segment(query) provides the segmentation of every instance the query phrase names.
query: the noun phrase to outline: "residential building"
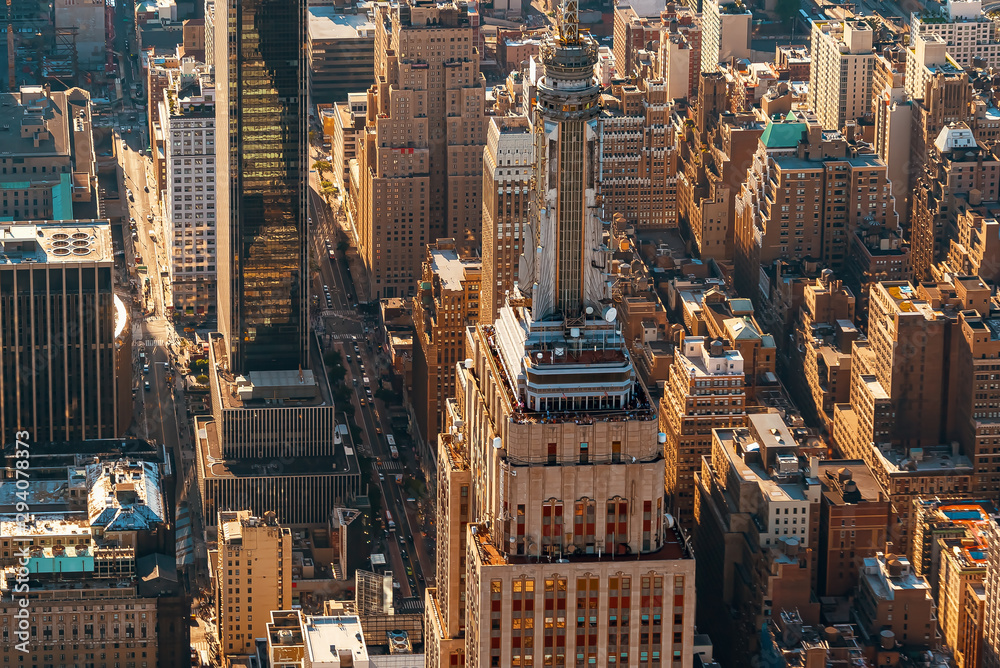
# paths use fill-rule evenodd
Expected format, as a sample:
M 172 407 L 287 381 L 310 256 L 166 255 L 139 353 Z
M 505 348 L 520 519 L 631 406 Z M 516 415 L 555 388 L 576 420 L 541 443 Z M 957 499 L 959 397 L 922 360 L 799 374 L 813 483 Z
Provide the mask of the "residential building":
M 663 449 L 666 466 L 665 487 L 670 511 L 684 528 L 694 525 L 695 487 L 695 474 L 701 467 L 701 458 L 711 453 L 713 430 L 741 427 L 745 419 L 745 392 L 744 359 L 738 350 L 727 350 L 723 340 L 711 340 L 696 336 L 685 336 L 676 352 L 660 406 L 661 431 L 666 435 Z
M 620 4 L 615 7 L 613 21 L 613 52 L 616 71 L 619 78 L 630 80 L 636 76 L 639 59 L 639 52 L 645 50 L 650 43 L 660 39 L 660 28 L 659 13 L 663 6 L 655 2 L 635 2 L 637 3 Z
M 602 112 L 598 119 L 602 139 L 600 189 L 605 216 L 620 214 L 631 224 L 642 230 L 677 227 L 676 208 L 677 191 L 676 178 L 678 154 L 670 122 L 672 103 L 665 82 L 657 80 L 642 80 L 637 84 L 616 84 L 601 99 Z
M 88 219 L 97 217 L 96 194 L 96 165 L 89 93 L 78 88 L 56 93 L 46 86 L 22 86 L 19 91 L 0 94 L 0 122 L 9 128 L 4 137 L 4 151 L 0 161 L 0 218 L 19 221 Z
M 948 52 L 949 48 L 948 42 L 938 34 L 930 33 L 924 35 L 914 34 L 912 45 L 905 50 L 906 64 L 905 81 L 905 92 L 912 98 L 923 98 L 928 82 L 940 74 L 947 76 L 959 74 L 964 71 Z
M 369 90 L 366 128 L 359 148 L 358 183 L 349 187 L 350 211 L 358 211 L 354 224 L 359 252 L 368 274 L 368 287 L 359 287 L 359 300 L 413 296 L 427 244 L 439 238 L 455 238 L 459 246 L 478 247 L 482 213 L 483 149 L 486 143 L 487 123 L 484 85 L 479 71 L 478 16 L 468 4 L 458 1 L 441 4 L 424 0 L 412 0 L 396 5 L 376 5 L 375 84 Z
M 931 269 L 937 279 L 937 272 L 941 270 L 960 275 L 978 276 L 988 283 L 997 284 L 1000 280 L 1000 224 L 996 217 L 1000 211 L 1000 204 L 984 202 L 978 206 L 968 205 L 964 198 L 956 198 L 955 225 L 957 229 L 957 235 L 949 240 L 948 254 L 944 261 Z
M 897 223 L 894 200 L 888 182 L 886 164 L 865 145 L 850 144 L 838 131 L 824 131 L 814 116 L 801 112 L 792 112 L 783 120 L 771 120 L 760 138 L 757 151 L 736 201 L 736 273 L 745 286 L 760 283 L 760 266 L 804 257 L 813 258 L 834 269 L 844 266 L 847 261 L 854 230 L 874 222 L 894 229 Z M 748 296 L 757 297 L 757 291 L 747 291 Z
M 982 0 L 951 0 L 937 7 L 938 12 L 911 13 L 910 31 L 912 35 L 938 35 L 948 44 L 948 53 L 963 67 L 971 67 L 976 59 L 983 61 L 987 67 L 1000 67 L 1000 43 L 997 39 L 996 32 L 991 20 L 984 14 Z
M 481 287 L 480 312 L 482 322 L 493 322 L 518 279 L 519 258 L 524 249 L 531 203 L 530 186 L 533 175 L 533 136 L 528 118 L 521 116 L 498 116 L 491 119 L 483 161 L 482 263 L 484 280 Z
M 927 580 L 915 574 L 909 561 L 904 555 L 880 554 L 865 559 L 855 604 L 856 613 L 860 623 L 869 634 L 880 634 L 890 630 L 895 641 L 905 647 L 917 649 L 936 647 L 940 641 L 936 608 Z
M 178 47 L 178 54 L 181 58 L 190 57 L 199 62 L 204 63 L 206 59 L 206 41 L 205 34 L 206 28 L 204 19 L 185 19 L 182 24 L 182 42 Z
M 132 420 L 132 326 L 127 305 L 115 294 L 115 258 L 109 221 L 67 221 L 46 223 L 1 223 L 0 230 L 0 347 L 5 351 L 0 362 L 0 433 L 11 443 L 17 430 L 29 431 L 31 442 L 68 441 L 123 437 Z
M 164 199 L 166 246 L 170 254 L 169 273 L 173 312 L 183 318 L 201 321 L 214 318 L 216 310 L 216 195 L 215 90 L 208 73 L 202 70 L 192 86 L 186 86 L 184 77 L 175 77 L 173 87 L 167 90 L 159 107 L 160 124 L 164 138 L 164 152 L 167 180 Z
M 417 342 L 414 352 L 413 368 L 414 384 L 412 399 L 419 427 L 425 442 L 434 443 L 442 427 L 446 399 L 455 395 L 456 366 L 464 362 L 466 329 L 478 323 L 481 306 L 482 262 L 477 259 L 460 257 L 453 239 L 439 239 L 436 243 L 428 246 L 419 291 L 413 301 L 413 319 Z
M 374 42 L 375 30 L 367 4 L 347 7 L 308 6 L 308 28 L 306 45 L 309 62 L 309 90 L 312 104 L 342 102 L 347 101 L 349 94 L 366 90 L 371 84 L 374 74 Z
M 809 103 L 823 129 L 840 131 L 846 121 L 853 121 L 866 115 L 871 107 L 872 91 L 872 75 L 874 59 L 873 42 L 873 30 L 865 20 L 848 20 L 844 21 L 812 21 Z
M 750 41 L 752 29 L 752 13 L 746 5 L 736 0 L 702 0 L 702 35 L 701 72 L 716 72 L 719 68 L 719 64 L 734 59 L 748 58 L 750 54 Z
M 216 175 L 224 186 L 217 191 L 217 247 L 218 323 L 229 348 L 228 369 L 234 376 L 257 370 L 282 370 L 308 368 L 308 264 L 307 260 L 308 108 L 306 77 L 306 16 L 304 0 L 279 8 L 242 0 L 216 6 L 216 145 L 225 149 L 216 152 Z M 256 30 L 244 33 L 240 26 L 258 26 Z
M 694 101 L 697 97 L 701 68 L 702 30 L 700 14 L 685 5 L 670 3 L 660 14 L 661 27 L 659 36 L 660 46 L 654 76 L 666 83 L 668 90 L 668 99 L 686 98 Z
M 727 342 L 730 347 L 740 353 L 743 360 L 747 401 L 752 403 L 756 398 L 757 385 L 772 385 L 777 369 L 777 351 L 774 337 L 764 331 L 754 317 L 752 301 L 744 298 L 730 298 L 721 289 L 715 288 L 703 293 L 700 314 L 709 339 L 719 339 Z
M 985 145 L 978 142 L 967 124 L 960 122 L 950 124 L 941 130 L 925 157 L 923 171 L 915 182 L 917 186 L 912 199 L 910 234 L 914 275 L 919 279 L 929 277 L 932 265 L 943 258 L 950 249 L 949 240 L 957 236 L 957 225 L 954 218 L 958 196 L 965 196 L 973 206 L 985 201 L 996 201 L 1000 195 L 1000 161 Z
M 821 487 L 819 544 L 816 548 L 819 562 L 819 596 L 847 596 L 857 588 L 864 561 L 885 549 L 891 508 L 888 498 L 862 460 L 827 460 L 816 462 L 819 483 Z
M 271 611 L 290 610 L 292 601 L 292 537 L 290 528 L 278 524 L 272 512 L 259 519 L 247 510 L 237 511 L 220 511 L 217 524 L 218 535 L 213 577 L 216 626 L 221 655 L 224 659 L 256 653 L 255 638 L 265 637 Z
M 694 126 L 689 125 L 687 116 L 679 113 L 674 116 L 674 129 L 678 136 L 679 163 L 677 179 L 678 218 L 681 228 L 687 228 L 702 260 L 732 260 L 735 235 L 735 202 L 765 126 L 765 121 L 756 113 L 733 114 L 726 111 L 727 99 L 727 83 L 722 72 L 703 73 L 700 80 L 697 104 L 694 110 Z
M 665 520 L 660 484 L 665 472 L 657 436 L 656 408 L 637 377 L 616 326 L 617 311 L 602 268 L 610 264 L 609 250 L 600 246 L 601 224 L 595 209 L 598 135 L 592 124 L 599 112 L 592 70 L 598 52 L 592 37 L 579 31 L 575 15 L 564 7 L 557 34 L 548 36 L 537 90 L 539 131 L 535 158 L 539 204 L 531 219 L 533 246 L 525 252 L 518 283 L 493 325 L 481 323 L 468 331 L 466 346 L 472 362 L 458 366 L 455 402 L 449 402 L 449 431 L 439 439 L 438 586 L 426 592 L 427 666 L 511 666 L 582 662 L 634 664 L 644 657 L 671 657 L 681 666 L 693 660 L 694 566 L 682 539 Z M 460 552 L 463 535 L 466 549 L 463 565 Z
M 731 638 L 731 642 L 717 648 L 732 665 L 746 663 L 746 657 L 758 654 L 760 633 L 753 630 L 762 627 L 772 610 L 798 610 L 803 619 L 813 624 L 819 623 L 819 602 L 813 593 L 819 534 L 820 484 L 810 467 L 799 460 L 798 445 L 787 426 L 777 413 L 749 415 L 746 427 L 713 430 L 711 451 L 702 455 L 695 476 L 696 494 L 693 545 L 699 556 L 697 588 L 700 600 L 718 601 L 718 605 L 702 606 L 698 619 L 699 627 L 714 636 Z
M 357 151 L 364 132 L 367 110 L 367 93 L 348 93 L 346 102 L 336 102 L 332 107 L 333 132 L 330 136 L 331 151 L 332 181 L 342 192 L 346 194 L 350 181 L 351 162 L 358 159 Z

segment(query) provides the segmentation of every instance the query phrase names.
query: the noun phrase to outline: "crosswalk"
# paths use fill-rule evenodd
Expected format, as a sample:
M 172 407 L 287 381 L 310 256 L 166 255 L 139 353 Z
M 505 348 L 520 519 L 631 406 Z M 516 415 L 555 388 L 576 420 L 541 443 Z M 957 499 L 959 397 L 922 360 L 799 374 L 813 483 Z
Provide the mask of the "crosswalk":
M 378 466 L 379 472 L 390 473 L 404 472 L 404 467 L 401 461 L 390 459 L 388 460 L 383 460 L 382 464 Z
M 401 600 L 395 605 L 395 609 L 403 613 L 424 613 L 424 603 L 422 599 L 414 598 L 406 598 Z
M 319 313 L 324 317 L 335 317 L 345 319 L 356 319 L 358 316 L 357 312 L 350 309 L 324 309 Z

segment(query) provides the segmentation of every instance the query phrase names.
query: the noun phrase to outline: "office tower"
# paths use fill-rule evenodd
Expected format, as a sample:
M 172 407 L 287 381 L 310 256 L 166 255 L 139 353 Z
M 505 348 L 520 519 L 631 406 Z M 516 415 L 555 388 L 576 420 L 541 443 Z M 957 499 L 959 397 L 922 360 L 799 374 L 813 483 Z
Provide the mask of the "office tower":
M 216 308 L 216 176 L 215 89 L 208 72 L 202 68 L 184 76 L 178 70 L 159 105 L 159 117 L 164 139 L 164 157 L 166 181 L 164 208 L 167 214 L 165 243 L 169 253 L 170 291 L 173 311 L 182 318 L 201 320 L 213 318 Z M 194 86 L 187 85 L 193 79 Z
M 528 119 L 523 116 L 504 116 L 491 118 L 486 148 L 484 152 L 483 187 L 482 265 L 484 278 L 481 289 L 480 320 L 485 323 L 494 322 L 505 300 L 506 293 L 513 288 L 518 278 L 519 257 L 524 250 L 525 234 L 529 220 L 530 186 L 533 175 L 533 139 Z
M 121 437 L 130 425 L 132 414 L 132 371 L 131 326 L 126 305 L 114 294 L 114 253 L 108 221 L 65 221 L 56 223 L 0 223 L 0 347 L 4 352 L 0 361 L 0 430 L 6 443 L 12 441 L 17 430 L 28 430 L 32 442 L 65 441 Z
M 986 67 L 997 68 L 1000 64 L 1000 44 L 997 40 L 995 27 L 989 17 L 984 14 L 982 0 L 950 0 L 938 8 L 939 14 L 916 12 L 911 13 L 910 31 L 912 36 L 933 34 L 941 37 L 948 45 L 948 51 L 961 67 L 972 67 L 974 59 L 984 61 Z
M 436 243 L 428 246 L 419 291 L 413 301 L 413 320 L 415 331 L 415 340 L 413 366 L 413 402 L 419 428 L 426 442 L 434 443 L 441 428 L 446 399 L 455 395 L 455 366 L 465 359 L 465 329 L 478 323 L 481 306 L 482 263 L 477 259 L 460 256 L 454 239 L 439 239 Z
M 745 420 L 744 359 L 738 350 L 726 350 L 722 340 L 707 340 L 698 335 L 684 338 L 675 356 L 660 406 L 661 430 L 666 436 L 663 448 L 666 468 L 665 487 L 670 511 L 682 526 L 689 528 L 694 525 L 695 474 L 701 467 L 701 457 L 711 454 L 713 429 L 724 429 L 742 426 Z
M 55 93 L 45 86 L 22 86 L 19 91 L 0 94 L 0 124 L 8 128 L 3 137 L 3 152 L 0 156 L 0 218 L 18 221 L 51 220 L 69 220 L 95 217 L 96 165 L 89 93 L 77 87 Z M 75 207 L 81 215 L 73 215 Z
M 641 230 L 676 227 L 677 163 L 678 151 L 670 121 L 674 106 L 665 81 L 641 79 L 637 84 L 613 85 L 609 94 L 602 96 L 602 112 L 599 118 L 599 129 L 602 139 L 601 172 L 599 188 L 605 218 L 620 213 L 628 223 Z
M 932 265 L 946 256 L 954 227 L 953 219 L 955 206 L 963 198 L 973 205 L 997 200 L 1000 190 L 1000 161 L 985 144 L 978 142 L 967 124 L 961 122 L 950 124 L 942 129 L 924 158 L 924 169 L 915 182 L 917 187 L 912 198 L 910 236 L 914 274 L 917 278 L 929 278 Z
M 842 129 L 845 122 L 855 120 L 868 114 L 871 107 L 872 88 L 873 50 L 873 32 L 869 24 L 862 20 L 854 21 L 816 21 L 812 22 L 809 104 L 824 129 L 833 130 Z
M 983 641 L 980 652 L 980 665 L 984 668 L 998 668 L 1000 664 L 1000 528 L 996 521 L 988 526 L 988 532 L 986 538 L 988 546 L 987 553 L 987 567 L 986 571 L 984 617 L 982 628 Z
M 214 586 L 216 633 L 223 659 L 256 653 L 255 638 L 265 637 L 270 611 L 290 610 L 292 602 L 292 543 L 291 530 L 278 524 L 272 512 L 259 518 L 244 510 L 220 512 L 218 520 L 218 547 L 215 555 L 215 576 L 212 580 Z
M 697 578 L 698 599 L 717 602 L 699 610 L 699 627 L 713 636 L 731 640 L 718 648 L 730 665 L 749 665 L 748 658 L 757 654 L 757 634 L 772 610 L 798 610 L 806 623 L 819 623 L 819 602 L 812 593 L 818 551 L 820 487 L 808 460 L 799 456 L 799 446 L 785 422 L 776 412 L 748 416 L 747 426 L 709 431 L 710 447 L 698 457 L 696 513 L 693 542 L 699 558 Z
M 308 35 L 307 48 L 309 60 L 309 89 L 312 104 L 342 102 L 347 100 L 349 94 L 365 90 L 371 83 L 374 72 L 374 43 L 375 27 L 371 21 L 367 6 L 309 6 L 308 11 Z
M 396 5 L 377 5 L 375 19 L 375 85 L 369 89 L 366 130 L 359 149 L 359 182 L 350 194 L 359 251 L 369 275 L 369 285 L 358 287 L 365 299 L 411 296 L 415 290 L 426 245 L 439 238 L 454 238 L 461 247 L 477 248 L 481 226 L 483 150 L 487 127 L 485 92 L 479 69 L 477 14 L 464 0 L 454 0 L 441 4 L 427 0 L 410 0 Z
M 702 27 L 701 72 L 716 72 L 719 68 L 719 64 L 734 58 L 748 58 L 750 54 L 750 44 L 752 20 L 752 13 L 744 4 L 735 0 L 704 0 L 702 7 Z
M 912 101 L 905 91 L 904 79 L 906 67 L 905 56 L 902 49 L 886 49 L 884 54 L 876 54 L 873 67 L 872 107 L 875 123 L 875 136 L 873 144 L 876 152 L 888 166 L 890 183 L 901 221 L 908 221 L 911 191 L 910 186 L 913 115 Z
M 894 201 L 889 188 L 886 164 L 864 144 L 852 144 L 838 131 L 824 131 L 814 115 L 791 111 L 784 119 L 770 120 L 759 141 L 757 152 L 737 197 L 735 258 L 737 274 L 747 285 L 759 283 L 759 265 L 805 257 L 816 258 L 834 269 L 846 264 L 854 230 L 872 221 L 894 229 L 897 224 Z M 756 299 L 758 295 L 749 291 L 747 295 Z
M 609 281 L 610 250 L 604 244 L 596 207 L 598 89 L 593 72 L 598 46 L 578 29 L 575 2 L 563 4 L 559 33 L 548 36 L 543 51 L 544 74 L 538 79 L 536 154 L 537 194 L 517 288 L 513 290 L 494 325 L 479 324 L 467 337 L 471 361 L 460 365 L 448 431 L 439 437 L 440 480 L 438 554 L 448 554 L 436 588 L 427 589 L 428 666 L 497 666 L 588 663 L 632 665 L 652 656 L 671 657 L 681 666 L 693 657 L 694 567 L 683 542 L 665 520 L 661 489 L 664 467 L 657 436 L 656 409 L 637 376 L 618 329 Z M 648 596 L 649 612 L 640 612 L 640 596 Z M 462 540 L 466 545 L 464 569 L 461 560 Z
M 216 120 L 218 155 L 215 170 L 222 185 L 217 192 L 218 321 L 228 348 L 228 369 L 236 375 L 256 370 L 284 370 L 308 367 L 307 350 L 308 323 L 307 296 L 307 199 L 308 178 L 306 24 L 306 3 L 243 0 L 216 5 Z

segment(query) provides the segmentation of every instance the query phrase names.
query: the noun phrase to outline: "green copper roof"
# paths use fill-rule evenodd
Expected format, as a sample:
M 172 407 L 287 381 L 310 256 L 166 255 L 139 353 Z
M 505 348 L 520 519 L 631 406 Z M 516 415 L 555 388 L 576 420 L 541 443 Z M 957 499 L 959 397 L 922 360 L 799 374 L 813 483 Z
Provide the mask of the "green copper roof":
M 761 137 L 761 141 L 766 148 L 793 148 L 802 140 L 802 136 L 806 131 L 807 127 L 805 123 L 778 123 L 770 122 Z

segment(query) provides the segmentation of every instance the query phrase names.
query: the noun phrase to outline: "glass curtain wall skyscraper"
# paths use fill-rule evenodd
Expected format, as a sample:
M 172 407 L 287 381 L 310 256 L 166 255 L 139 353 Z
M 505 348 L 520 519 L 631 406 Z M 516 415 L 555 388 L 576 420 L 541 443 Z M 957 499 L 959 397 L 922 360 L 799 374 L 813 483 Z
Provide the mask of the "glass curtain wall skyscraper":
M 293 369 L 306 366 L 308 321 L 307 290 L 307 199 L 308 154 L 306 32 L 306 2 L 302 0 L 234 0 L 217 5 L 215 22 L 218 155 L 217 233 L 219 325 L 229 347 L 231 371 L 238 373 L 260 370 Z

